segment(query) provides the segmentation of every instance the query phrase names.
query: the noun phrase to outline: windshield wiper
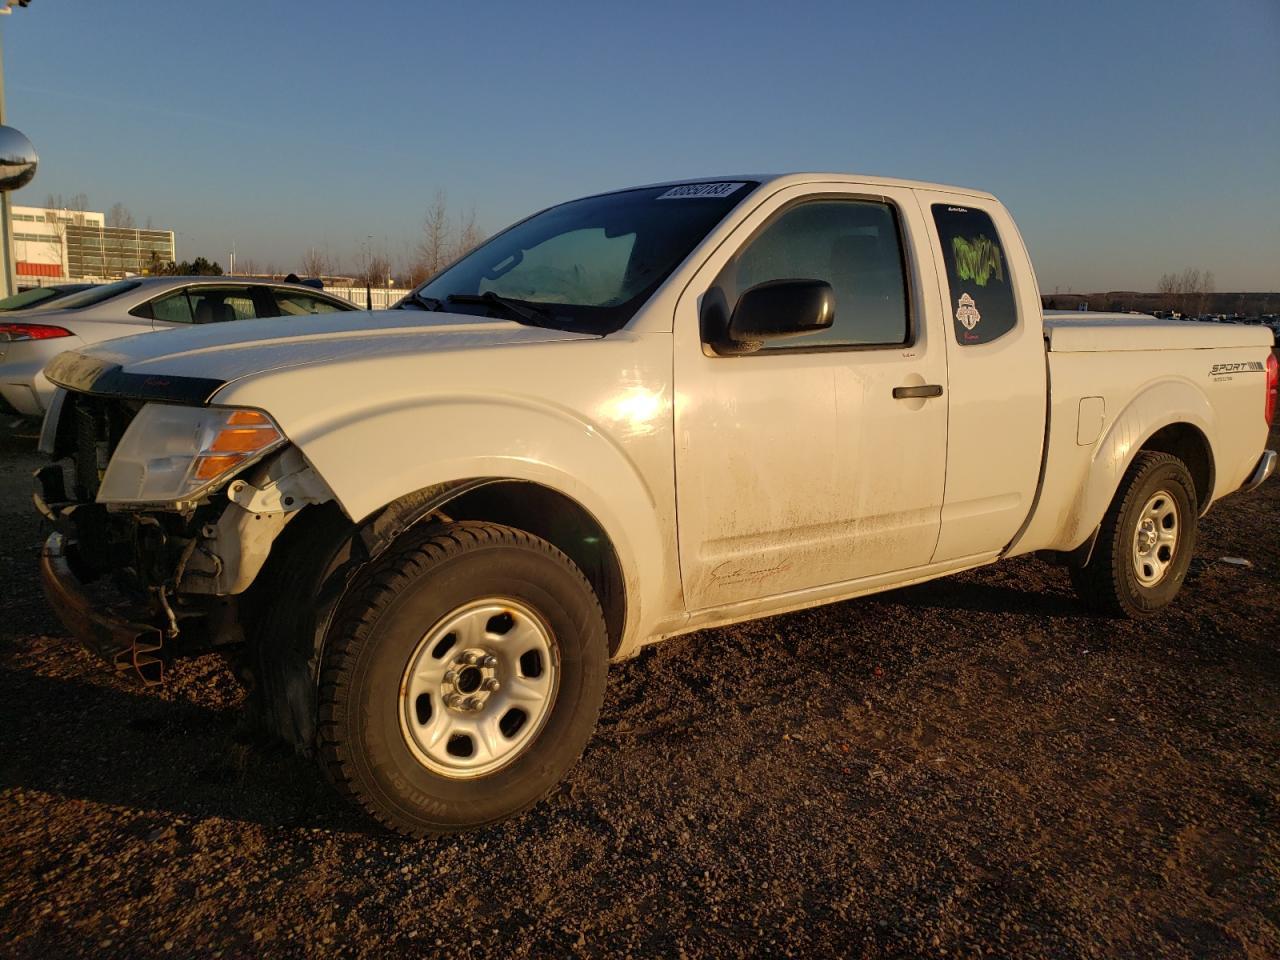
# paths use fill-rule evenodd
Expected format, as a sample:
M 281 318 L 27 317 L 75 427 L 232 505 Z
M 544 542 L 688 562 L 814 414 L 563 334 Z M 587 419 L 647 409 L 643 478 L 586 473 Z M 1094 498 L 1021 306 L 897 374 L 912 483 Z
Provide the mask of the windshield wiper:
M 413 304 L 417 308 L 432 311 L 439 311 L 443 310 L 444 304 L 439 299 L 423 295 L 419 291 L 415 290 L 409 293 L 401 302 L 401 308 L 407 303 Z
M 480 304 L 500 308 L 512 319 L 522 324 L 539 327 L 557 329 L 553 317 L 546 311 L 523 302 L 500 296 L 491 291 L 480 294 L 449 294 L 446 299 L 449 303 Z

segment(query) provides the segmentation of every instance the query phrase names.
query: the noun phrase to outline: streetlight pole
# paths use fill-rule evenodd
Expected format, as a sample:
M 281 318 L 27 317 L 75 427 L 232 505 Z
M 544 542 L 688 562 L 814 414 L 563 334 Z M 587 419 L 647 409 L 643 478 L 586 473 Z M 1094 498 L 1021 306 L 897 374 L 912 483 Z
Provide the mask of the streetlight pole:
M 12 231 L 12 215 L 8 191 L 23 187 L 34 175 L 38 159 L 29 140 L 19 132 L 5 126 L 5 112 L 3 51 L 0 43 L 0 253 L 0 298 L 11 296 L 16 290 L 16 280 Z M 14 7 L 26 7 L 31 0 L 0 0 L 0 15 L 10 15 Z
M 16 291 L 16 278 L 13 248 L 11 206 L 7 191 L 0 190 L 0 299 L 12 296 Z M 0 128 L 5 125 L 5 98 L 4 83 L 3 38 L 0 34 Z
M 40 160 L 36 155 L 36 150 L 21 132 L 4 125 L 4 50 L 0 48 L 0 297 L 12 297 L 18 282 L 14 274 L 13 249 L 13 211 L 9 205 L 9 191 L 25 187 L 36 174 L 36 167 Z M 12 5 L 25 6 L 32 0 L 0 0 L 0 14 L 12 13 Z

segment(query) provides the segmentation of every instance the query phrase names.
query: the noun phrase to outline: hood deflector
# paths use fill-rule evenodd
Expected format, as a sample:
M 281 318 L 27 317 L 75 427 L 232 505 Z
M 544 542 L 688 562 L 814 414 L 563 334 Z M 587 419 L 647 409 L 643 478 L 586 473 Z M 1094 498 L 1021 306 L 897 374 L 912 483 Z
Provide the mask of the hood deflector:
M 221 379 L 125 373 L 120 364 L 73 352 L 67 352 L 56 356 L 45 370 L 45 376 L 56 385 L 72 391 L 146 401 L 172 402 L 204 405 L 227 382 Z

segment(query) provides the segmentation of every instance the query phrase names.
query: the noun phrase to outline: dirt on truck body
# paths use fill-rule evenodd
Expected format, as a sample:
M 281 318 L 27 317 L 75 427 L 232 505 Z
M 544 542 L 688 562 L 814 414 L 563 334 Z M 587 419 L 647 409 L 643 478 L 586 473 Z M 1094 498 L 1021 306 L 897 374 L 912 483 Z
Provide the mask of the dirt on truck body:
M 470 957 L 779 955 L 1266 958 L 1280 956 L 1280 483 L 1216 506 L 1204 520 L 1188 589 L 1179 603 L 1151 621 L 1113 621 L 1084 613 L 1062 569 L 1026 558 L 891 593 L 671 640 L 611 669 L 607 699 L 587 756 L 545 805 L 488 831 L 417 843 L 387 836 L 331 794 L 293 753 L 256 740 L 242 725 L 242 689 L 216 655 L 178 663 L 168 684 L 146 688 L 69 646 L 32 575 L 45 530 L 29 506 L 30 472 L 42 464 L 28 438 L 0 439 L 0 721 L 3 727 L 0 925 L 8 956 L 387 955 L 451 953 Z
M 1032 554 L 1068 566 L 1075 591 L 1092 612 L 1140 621 L 1175 603 L 1192 569 L 1199 519 L 1226 498 L 1255 492 L 1280 460 L 1265 444 L 1280 394 L 1280 370 L 1269 331 L 1126 315 L 1060 316 L 1041 311 L 1034 270 L 1010 212 L 992 195 L 968 188 L 851 174 L 799 173 L 658 183 L 564 201 L 499 232 L 385 311 L 205 324 L 62 351 L 42 369 L 51 389 L 39 446 L 51 462 L 34 476 L 33 506 L 52 526 L 39 562 L 46 593 L 64 629 L 107 661 L 157 683 L 172 658 L 231 652 L 259 723 L 315 758 L 322 776 L 382 826 L 411 837 L 489 828 L 551 796 L 588 746 L 603 708 L 609 669 L 659 641 L 909 586 Z

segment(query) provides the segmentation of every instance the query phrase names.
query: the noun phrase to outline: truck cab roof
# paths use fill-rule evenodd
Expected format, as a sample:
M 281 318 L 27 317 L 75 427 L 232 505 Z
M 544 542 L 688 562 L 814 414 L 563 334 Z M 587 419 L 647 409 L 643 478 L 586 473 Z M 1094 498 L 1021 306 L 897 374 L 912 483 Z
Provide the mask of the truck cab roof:
M 774 188 L 822 183 L 857 184 L 947 192 L 987 200 L 996 200 L 992 194 L 973 188 L 925 181 L 843 172 L 806 171 L 801 172 L 733 174 L 710 177 L 699 177 L 665 181 L 633 186 L 624 189 L 641 189 L 679 186 L 702 183 L 753 182 Z M 621 191 L 602 191 L 600 195 Z

